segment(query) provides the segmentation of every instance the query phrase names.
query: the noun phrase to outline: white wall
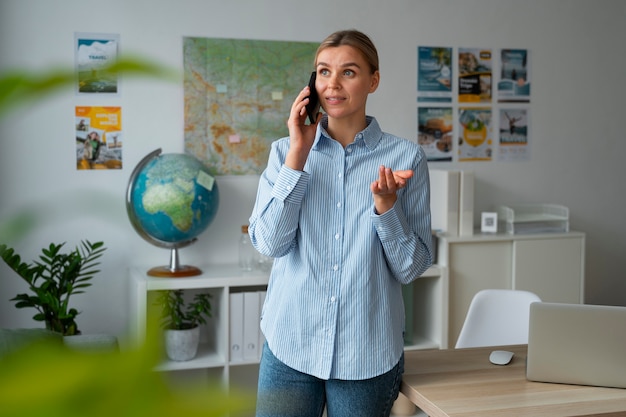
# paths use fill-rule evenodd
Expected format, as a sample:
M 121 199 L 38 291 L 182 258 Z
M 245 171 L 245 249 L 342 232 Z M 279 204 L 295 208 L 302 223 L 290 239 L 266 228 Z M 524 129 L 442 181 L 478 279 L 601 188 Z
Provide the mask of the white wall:
M 289 0 L 164 0 L 158 1 L 0 0 L 0 70 L 19 68 L 39 69 L 73 65 L 73 32 L 120 33 L 123 52 L 132 52 L 182 70 L 182 36 L 318 41 L 334 30 L 355 27 L 368 33 L 377 44 L 382 59 L 382 85 L 369 102 L 369 113 L 376 115 L 385 131 L 416 139 L 416 46 L 431 45 L 530 49 L 532 54 L 531 161 L 520 163 L 438 163 L 437 168 L 472 169 L 476 174 L 475 214 L 499 204 L 518 202 L 552 202 L 570 207 L 572 229 L 587 232 L 586 301 L 590 303 L 626 305 L 625 256 L 626 222 L 622 219 L 626 145 L 622 137 L 626 91 L 623 79 L 626 62 L 626 4 L 621 0 L 421 0 L 367 0 L 300 2 Z M 148 152 L 160 146 L 164 152 L 183 152 L 183 92 L 181 84 L 124 79 L 121 98 L 78 98 L 69 90 L 2 119 L 0 129 L 0 221 L 7 222 L 27 206 L 35 210 L 37 228 L 26 233 L 21 240 L 10 242 L 29 260 L 51 241 L 74 245 L 81 239 L 104 240 L 108 246 L 101 274 L 94 281 L 94 286 L 74 301 L 82 311 L 79 323 L 84 331 L 124 334 L 127 324 L 127 265 L 167 264 L 168 252 L 151 246 L 136 235 L 126 217 L 124 195 L 131 169 Z M 75 171 L 73 127 L 74 105 L 122 105 L 125 140 L 123 171 Z M 181 251 L 182 263 L 235 261 L 238 226 L 246 222 L 255 195 L 256 177 L 219 177 L 222 205 L 216 221 L 194 246 Z M 0 327 L 33 327 L 32 311 L 18 310 L 7 300 L 24 288 L 3 263 L 0 267 Z

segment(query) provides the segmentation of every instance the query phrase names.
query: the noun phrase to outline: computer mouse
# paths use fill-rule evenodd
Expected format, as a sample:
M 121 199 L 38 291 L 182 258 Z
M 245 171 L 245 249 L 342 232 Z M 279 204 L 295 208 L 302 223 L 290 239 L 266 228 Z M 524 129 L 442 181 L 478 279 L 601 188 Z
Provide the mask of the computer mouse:
M 499 365 L 505 365 L 509 364 L 513 357 L 514 353 L 509 351 L 499 350 L 495 350 L 490 353 L 489 359 L 492 364 Z

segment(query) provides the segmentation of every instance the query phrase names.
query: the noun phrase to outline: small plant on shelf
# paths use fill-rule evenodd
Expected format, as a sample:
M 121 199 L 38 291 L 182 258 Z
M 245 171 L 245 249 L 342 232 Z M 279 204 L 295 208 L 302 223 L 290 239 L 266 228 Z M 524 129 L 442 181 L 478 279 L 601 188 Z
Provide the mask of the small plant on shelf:
M 155 303 L 161 307 L 161 324 L 164 329 L 179 330 L 191 329 L 200 325 L 198 324 L 206 324 L 206 319 L 211 317 L 211 304 L 210 302 L 211 294 L 207 293 L 199 293 L 195 295 L 192 301 L 186 303 L 184 297 L 184 291 L 181 289 L 177 290 L 172 290 L 160 291 Z
M 206 324 L 206 319 L 211 317 L 211 293 L 198 293 L 194 295 L 193 300 L 186 302 L 184 296 L 184 290 L 168 290 L 160 291 L 154 303 L 161 308 L 161 325 L 164 330 L 165 344 L 165 350 L 168 357 L 175 361 L 186 361 L 194 358 L 197 354 L 200 337 L 200 324 Z
M 46 328 L 67 336 L 80 334 L 75 318 L 80 313 L 74 308 L 70 308 L 69 302 L 72 295 L 81 294 L 85 288 L 91 286 L 90 280 L 100 271 L 96 269 L 100 262 L 98 260 L 106 249 L 103 242 L 92 243 L 86 240 L 69 253 L 60 252 L 65 243 L 57 244 L 51 243 L 48 248 L 43 248 L 39 260 L 29 264 L 22 262 L 20 256 L 11 248 L 4 244 L 0 244 L 0 256 L 8 266 L 12 269 L 28 284 L 32 294 L 19 294 L 10 300 L 16 302 L 16 308 L 34 307 L 38 312 L 33 316 L 33 320 L 45 322 Z

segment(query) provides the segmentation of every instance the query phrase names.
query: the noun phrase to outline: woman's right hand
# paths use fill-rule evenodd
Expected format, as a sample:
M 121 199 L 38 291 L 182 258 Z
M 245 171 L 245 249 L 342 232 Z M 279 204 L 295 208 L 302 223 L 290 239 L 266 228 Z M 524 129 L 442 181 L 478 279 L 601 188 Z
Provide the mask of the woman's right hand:
M 285 165 L 292 169 L 302 171 L 306 162 L 309 153 L 315 139 L 317 125 L 321 119 L 322 115 L 319 111 L 316 118 L 316 123 L 306 125 L 307 114 L 305 106 L 309 101 L 308 97 L 310 93 L 308 85 L 297 96 L 292 106 L 287 124 L 289 131 L 290 143 L 290 147 L 285 160 Z

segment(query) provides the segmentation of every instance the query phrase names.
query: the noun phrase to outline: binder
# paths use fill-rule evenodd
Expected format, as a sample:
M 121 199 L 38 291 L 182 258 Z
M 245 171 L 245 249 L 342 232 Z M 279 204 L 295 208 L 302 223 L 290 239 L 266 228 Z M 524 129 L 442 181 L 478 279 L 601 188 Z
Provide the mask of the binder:
M 243 325 L 243 348 L 243 361 L 257 361 L 259 356 L 259 335 L 260 331 L 259 314 L 259 296 L 257 292 L 248 291 L 243 293 L 244 306 L 243 311 L 244 320 Z
M 429 173 L 431 196 L 430 206 L 431 212 L 431 225 L 433 230 L 437 232 L 444 232 L 449 235 L 456 236 L 459 234 L 459 209 L 460 204 L 459 199 L 460 175 L 459 171 L 436 170 L 432 169 Z
M 459 236 L 469 236 L 473 235 L 473 228 L 474 194 L 474 173 L 471 171 L 461 171 L 459 193 Z
M 243 362 L 244 328 L 244 294 L 240 292 L 239 293 L 230 293 L 230 304 L 229 308 L 230 312 L 230 353 L 230 362 Z

